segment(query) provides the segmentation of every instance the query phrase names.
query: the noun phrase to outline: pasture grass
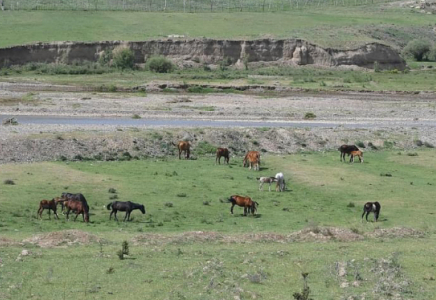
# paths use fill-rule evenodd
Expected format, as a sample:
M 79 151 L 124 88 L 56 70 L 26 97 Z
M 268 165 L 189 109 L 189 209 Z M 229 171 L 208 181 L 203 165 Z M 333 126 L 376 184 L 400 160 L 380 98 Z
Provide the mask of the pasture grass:
M 230 165 L 216 165 L 214 156 L 203 156 L 193 160 L 179 160 L 173 157 L 125 162 L 53 162 L 1 165 L 0 181 L 13 180 L 16 185 L 2 185 L 0 197 L 0 234 L 2 239 L 17 241 L 42 233 L 72 229 L 90 233 L 102 238 L 103 242 L 52 248 L 40 248 L 29 244 L 0 246 L 0 298 L 81 299 L 105 299 L 109 298 L 144 299 L 144 295 L 151 299 L 233 299 L 236 295 L 243 299 L 292 299 L 293 292 L 302 291 L 301 272 L 309 272 L 309 284 L 314 299 L 336 299 L 366 294 L 366 299 L 381 299 L 374 292 L 383 282 L 385 295 L 398 293 L 402 298 L 429 299 L 436 293 L 434 266 L 428 258 L 434 255 L 435 233 L 433 193 L 436 182 L 435 152 L 431 149 L 417 150 L 418 157 L 392 151 L 365 151 L 365 163 L 340 163 L 338 153 L 301 153 L 283 156 L 263 155 L 260 173 L 242 167 L 242 157 L 231 158 Z M 283 235 L 310 227 L 316 233 L 326 226 L 347 229 L 360 234 L 371 234 L 374 230 L 401 227 L 413 228 L 425 234 L 420 238 L 407 236 L 371 238 L 367 237 L 359 241 L 338 240 L 275 243 L 275 235 Z M 39 201 L 60 195 L 63 191 L 84 193 L 91 208 L 90 225 L 79 221 L 50 220 L 44 212 L 42 221 L 35 218 Z M 144 216 L 138 211 L 132 212 L 133 222 L 108 221 L 109 212 L 105 207 L 114 190 L 119 200 L 143 203 L 147 212 Z M 232 194 L 248 195 L 260 204 L 257 217 L 243 217 L 241 208 L 235 207 L 235 215 L 230 214 L 230 204 L 225 201 Z M 273 175 L 281 170 L 285 174 L 288 190 L 282 193 L 259 191 L 256 177 Z M 380 222 L 361 223 L 360 218 L 363 204 L 368 201 L 379 201 L 382 205 Z M 382 265 L 399 271 L 393 280 L 383 277 L 385 273 L 372 270 L 380 259 L 385 259 Z M 125 239 L 129 242 L 130 255 L 120 261 L 116 254 Z M 337 276 L 337 262 L 352 264 L 346 277 Z M 212 234 L 209 240 L 190 239 L 188 232 L 201 235 L 199 231 Z M 253 233 L 271 234 L 271 240 L 255 240 Z M 28 249 L 32 254 L 15 261 L 23 248 Z M 234 237 L 234 242 L 222 242 L 216 235 Z M 339 287 L 345 279 L 351 284 L 345 288 Z M 379 173 L 390 173 L 393 177 L 381 177 Z M 120 220 L 125 213 L 119 213 Z
M 0 19 L 2 31 L 1 47 L 39 42 L 120 40 L 137 41 L 167 37 L 169 35 L 183 35 L 188 38 L 247 39 L 268 38 L 302 38 L 322 46 L 335 47 L 346 47 L 374 41 L 396 45 L 404 45 L 418 33 L 431 32 L 429 25 L 434 23 L 433 16 L 424 14 L 418 14 L 410 10 L 378 3 L 368 5 L 345 7 L 335 6 L 303 8 L 285 12 L 265 13 L 179 13 L 104 11 L 5 11 Z
M 39 82 L 49 84 L 72 85 L 94 89 L 98 91 L 116 91 L 123 88 L 131 88 L 142 86 L 147 82 L 160 81 L 188 84 L 192 86 L 187 89 L 187 93 L 212 93 L 217 92 L 236 93 L 235 87 L 245 85 L 252 85 L 253 78 L 262 78 L 262 85 L 278 85 L 291 88 L 311 90 L 334 91 L 340 90 L 359 91 L 435 91 L 436 69 L 436 63 L 432 63 L 435 67 L 431 69 L 421 69 L 420 65 L 412 64 L 416 67 L 409 72 L 392 72 L 388 71 L 376 72 L 357 70 L 356 71 L 339 69 L 321 69 L 310 66 L 300 67 L 268 67 L 254 68 L 247 70 L 206 71 L 198 68 L 182 70 L 169 74 L 158 74 L 143 70 L 119 72 L 113 70 L 109 73 L 97 74 L 42 74 L 37 71 L 29 71 L 17 72 L 12 69 L 5 75 L 0 76 L 0 81 L 13 82 Z M 223 90 L 199 87 L 202 84 L 228 86 L 229 88 Z M 176 90 L 171 90 L 167 89 L 162 92 L 179 92 Z

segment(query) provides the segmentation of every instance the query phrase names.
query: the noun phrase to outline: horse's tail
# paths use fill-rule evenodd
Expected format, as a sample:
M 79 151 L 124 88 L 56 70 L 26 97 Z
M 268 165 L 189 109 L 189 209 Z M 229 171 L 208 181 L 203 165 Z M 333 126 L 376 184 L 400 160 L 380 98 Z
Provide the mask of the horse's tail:
M 112 206 L 112 202 L 110 203 L 106 206 L 107 210 L 108 210 L 112 209 L 110 207 Z

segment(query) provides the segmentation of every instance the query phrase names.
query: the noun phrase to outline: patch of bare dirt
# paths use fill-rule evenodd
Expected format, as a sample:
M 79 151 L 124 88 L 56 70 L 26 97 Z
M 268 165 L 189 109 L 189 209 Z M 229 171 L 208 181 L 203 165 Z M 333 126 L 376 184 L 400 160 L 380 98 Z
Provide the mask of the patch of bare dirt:
M 0 237 L 0 247 L 4 247 L 16 245 L 19 245 L 22 244 L 14 240 L 3 237 Z
M 94 235 L 89 233 L 78 230 L 67 230 L 63 231 L 59 231 L 42 234 L 34 235 L 33 237 L 23 240 L 23 243 L 29 243 L 37 245 L 42 248 L 65 247 L 75 245 L 84 245 L 101 241 L 101 239 Z
M 296 232 L 289 235 L 295 241 L 325 241 L 334 240 L 347 242 L 352 241 L 363 240 L 364 236 L 360 234 L 354 232 L 349 229 L 344 228 L 328 227 L 314 227 L 310 228 L 306 228 Z
M 370 233 L 367 234 L 368 237 L 381 238 L 396 238 L 417 237 L 422 237 L 426 234 L 424 232 L 409 228 L 401 227 L 393 227 L 395 228 L 383 229 L 375 229 L 374 232 Z
M 153 245 L 194 243 L 192 242 L 202 243 L 206 242 L 213 243 L 260 243 L 264 242 L 287 243 L 305 241 L 327 241 L 331 240 L 346 241 L 353 241 L 360 240 L 364 238 L 362 235 L 354 233 L 351 230 L 332 227 L 319 227 L 305 229 L 289 234 L 264 233 L 242 234 L 234 235 L 222 234 L 215 232 L 196 231 L 173 235 L 151 234 L 142 234 L 133 238 L 133 243 L 136 245 Z

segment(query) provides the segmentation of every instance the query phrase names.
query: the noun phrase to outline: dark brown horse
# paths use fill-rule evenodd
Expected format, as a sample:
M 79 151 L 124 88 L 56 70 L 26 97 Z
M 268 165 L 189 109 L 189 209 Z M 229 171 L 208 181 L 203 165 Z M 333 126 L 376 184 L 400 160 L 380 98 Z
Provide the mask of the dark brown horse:
M 245 216 L 250 212 L 254 215 L 257 210 L 258 203 L 254 201 L 249 197 L 245 197 L 237 195 L 233 195 L 227 200 L 232 203 L 231 212 L 232 215 L 233 213 L 233 209 L 235 205 L 237 205 L 241 207 L 244 207 L 244 216 Z
M 114 218 L 118 221 L 118 219 L 116 215 L 118 210 L 119 211 L 126 211 L 126 214 L 124 220 L 125 222 L 126 220 L 129 221 L 130 219 L 130 215 L 133 210 L 138 209 L 143 213 L 141 214 L 145 214 L 145 210 L 144 205 L 139 204 L 128 201 L 126 202 L 115 201 L 111 203 L 110 203 L 106 206 L 108 210 L 110 210 L 112 206 L 112 211 L 110 214 L 110 218 L 111 220 L 112 214 L 114 214 Z
M 66 219 L 69 220 L 69 215 L 70 211 L 72 211 L 77 214 L 74 220 L 75 222 L 79 214 L 82 214 L 83 220 L 85 222 L 89 222 L 89 206 L 84 202 L 71 199 L 65 202 L 64 203 L 65 207 L 67 211 L 66 214 Z
M 216 163 L 217 161 L 219 165 L 221 157 L 224 157 L 224 163 L 230 164 L 229 163 L 229 150 L 226 148 L 217 148 L 216 155 Z
M 42 217 L 42 211 L 43 213 L 44 209 L 48 209 L 49 215 L 49 219 L 51 219 L 50 211 L 53 210 L 54 213 L 56 218 L 59 219 L 58 215 L 57 214 L 57 204 L 54 199 L 51 200 L 42 200 L 40 201 L 40 205 L 38 210 L 38 214 L 41 219 Z
M 368 217 L 369 213 L 373 212 L 374 214 L 374 221 L 377 222 L 377 220 L 378 220 L 381 208 L 381 206 L 379 202 L 368 202 L 364 205 L 362 217 L 362 221 L 365 214 L 366 214 L 366 221 L 368 221 Z
M 344 161 L 345 163 L 345 156 L 346 154 L 350 155 L 352 151 L 359 151 L 359 148 L 357 146 L 353 145 L 348 145 L 344 144 L 338 148 L 338 151 L 340 151 L 340 161 Z

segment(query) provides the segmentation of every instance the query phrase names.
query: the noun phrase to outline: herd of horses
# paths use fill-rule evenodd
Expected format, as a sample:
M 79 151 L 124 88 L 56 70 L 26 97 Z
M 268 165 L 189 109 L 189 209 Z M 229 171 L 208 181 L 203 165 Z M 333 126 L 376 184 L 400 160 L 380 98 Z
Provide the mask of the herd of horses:
M 62 195 L 51 200 L 41 200 L 38 214 L 41 219 L 43 210 L 48 208 L 49 218 L 51 218 L 50 212 L 53 211 L 56 218 L 59 219 L 57 212 L 57 206 L 61 205 L 63 214 L 66 210 L 66 218 L 68 221 L 70 212 L 76 213 L 75 221 L 81 213 L 84 222 L 89 222 L 89 207 L 85 198 L 81 193 L 74 194 L 68 193 L 62 193 Z M 111 211 L 109 218 L 110 221 L 113 215 L 116 221 L 118 221 L 117 214 L 118 211 L 126 212 L 124 220 L 129 222 L 131 211 L 138 209 L 144 214 L 146 213 L 144 205 L 127 201 L 128 202 L 115 201 L 108 204 L 106 208 Z M 258 202 L 252 200 L 251 198 L 238 195 L 232 195 L 228 200 L 232 205 L 230 211 L 233 215 L 233 207 L 237 205 L 244 208 L 244 217 L 250 212 L 253 216 L 257 210 Z M 274 176 L 266 177 L 258 177 L 259 185 L 259 191 L 263 190 L 263 184 L 269 183 L 269 191 L 271 191 L 271 184 L 276 182 L 276 192 L 284 192 L 286 188 L 284 176 L 281 172 Z M 345 155 L 350 156 L 350 163 L 354 163 L 354 157 L 358 157 L 360 162 L 363 163 L 363 153 L 356 145 L 343 145 L 338 148 L 340 152 L 340 162 L 345 161 Z M 248 151 L 243 160 L 243 167 L 247 167 L 259 171 L 260 167 L 260 153 L 257 151 Z M 368 216 L 371 211 L 374 215 L 374 221 L 377 222 L 380 212 L 381 206 L 379 202 L 366 202 L 363 209 L 362 219 L 365 215 L 368 222 Z M 221 157 L 224 157 L 224 163 L 229 164 L 230 156 L 230 151 L 226 148 L 217 148 L 215 164 L 221 164 Z M 179 141 L 177 145 L 180 160 L 183 151 L 186 159 L 190 159 L 190 143 L 187 141 Z

